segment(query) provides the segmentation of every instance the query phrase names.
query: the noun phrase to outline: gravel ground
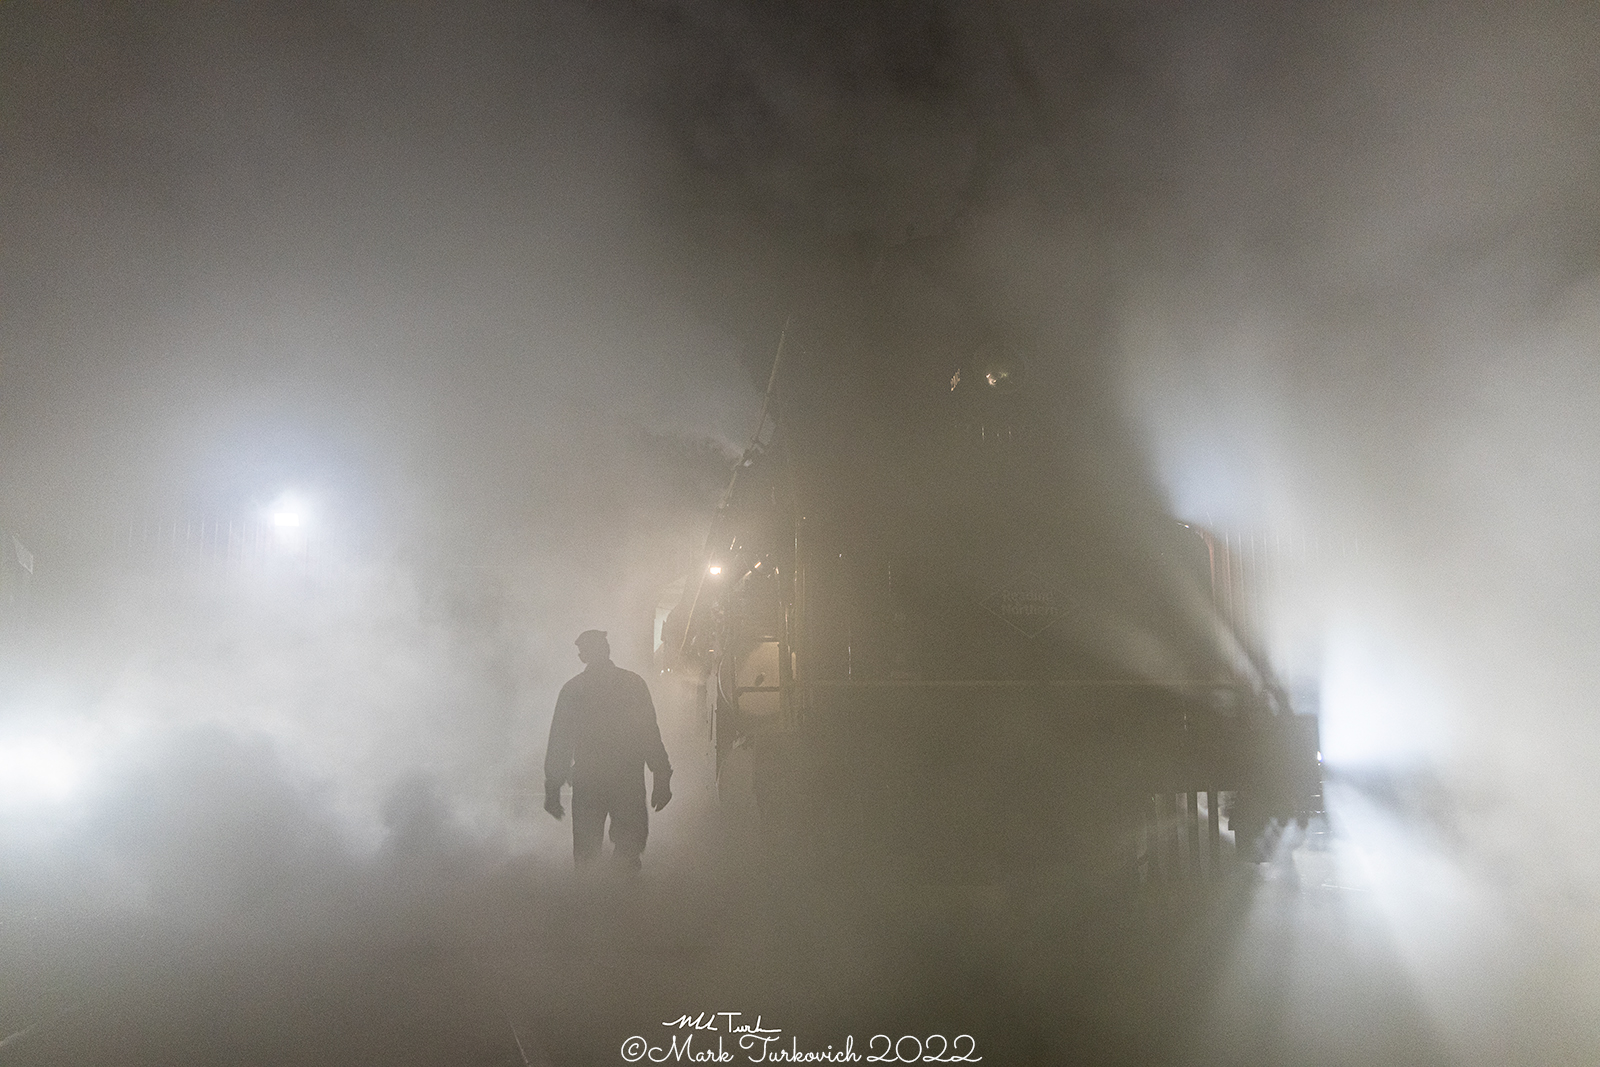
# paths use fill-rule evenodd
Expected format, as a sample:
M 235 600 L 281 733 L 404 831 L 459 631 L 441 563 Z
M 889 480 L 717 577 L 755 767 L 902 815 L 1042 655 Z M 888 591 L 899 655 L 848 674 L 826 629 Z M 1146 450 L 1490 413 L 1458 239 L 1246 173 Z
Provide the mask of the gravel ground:
M 0 1062 L 11 1064 L 612 1064 L 624 1062 L 625 1042 L 636 1035 L 656 1050 L 727 1051 L 735 1064 L 784 1050 L 882 1053 L 895 1038 L 902 1057 L 968 1054 L 987 1063 L 1359 1064 L 1447 1063 L 1364 890 L 1339 883 L 1334 855 L 1301 850 L 1262 867 L 1238 866 L 1220 885 L 1122 893 L 1090 890 L 1061 876 L 1021 885 L 935 886 L 854 876 L 811 876 L 726 855 L 714 862 L 659 864 L 632 882 L 512 861 L 472 876 L 399 879 L 392 870 L 334 906 L 267 923 L 74 923 L 13 914 L 7 923 Z M 684 1016 L 702 1016 L 697 1030 L 664 1025 Z M 761 1040 L 740 1041 L 759 1024 Z

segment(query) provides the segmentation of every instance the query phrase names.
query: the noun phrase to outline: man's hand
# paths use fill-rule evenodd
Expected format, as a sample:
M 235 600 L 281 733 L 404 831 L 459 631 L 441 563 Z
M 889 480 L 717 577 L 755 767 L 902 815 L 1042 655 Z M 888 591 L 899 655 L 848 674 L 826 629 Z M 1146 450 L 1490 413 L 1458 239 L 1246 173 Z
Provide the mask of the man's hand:
M 656 774 L 654 778 L 651 800 L 651 805 L 654 811 L 659 812 L 668 804 L 672 797 L 670 785 L 671 774 Z
M 554 787 L 547 787 L 546 791 L 544 807 L 549 814 L 559 820 L 564 817 L 565 811 L 562 805 L 560 794 L 562 788 L 558 785 Z

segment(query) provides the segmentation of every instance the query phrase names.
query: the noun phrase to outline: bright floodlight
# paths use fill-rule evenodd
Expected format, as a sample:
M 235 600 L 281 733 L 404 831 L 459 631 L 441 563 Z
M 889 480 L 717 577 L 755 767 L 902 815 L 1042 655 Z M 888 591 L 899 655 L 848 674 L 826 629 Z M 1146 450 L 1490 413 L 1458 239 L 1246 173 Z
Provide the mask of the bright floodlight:
M 307 526 L 309 518 L 304 498 L 298 492 L 283 492 L 271 505 L 267 510 L 267 516 L 275 530 L 281 535 L 293 535 Z
M 85 758 L 66 737 L 36 736 L 7 737 L 0 740 L 0 810 L 40 803 L 58 803 L 68 800 L 77 792 L 86 774 Z
M 720 575 L 722 568 L 718 565 L 713 565 L 708 568 L 708 573 L 713 576 Z

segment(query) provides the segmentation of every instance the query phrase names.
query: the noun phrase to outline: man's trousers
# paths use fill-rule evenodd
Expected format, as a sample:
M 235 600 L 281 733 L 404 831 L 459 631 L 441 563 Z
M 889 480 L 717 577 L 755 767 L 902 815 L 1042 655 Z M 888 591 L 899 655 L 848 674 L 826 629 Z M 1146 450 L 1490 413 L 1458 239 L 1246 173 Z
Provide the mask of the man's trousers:
M 607 817 L 610 819 L 610 835 L 616 859 L 630 866 L 638 866 L 640 855 L 645 847 L 648 831 L 648 813 L 643 773 L 622 781 L 590 781 L 573 787 L 572 800 L 573 853 L 576 864 L 585 865 L 600 855 Z

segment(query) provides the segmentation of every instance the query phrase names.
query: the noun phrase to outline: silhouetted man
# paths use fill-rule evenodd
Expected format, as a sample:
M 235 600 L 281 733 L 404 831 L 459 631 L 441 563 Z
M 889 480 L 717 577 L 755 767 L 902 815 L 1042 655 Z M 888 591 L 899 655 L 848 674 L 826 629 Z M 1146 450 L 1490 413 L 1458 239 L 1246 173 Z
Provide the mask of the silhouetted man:
M 560 789 L 569 779 L 572 783 L 573 849 L 576 864 L 585 865 L 599 856 L 608 815 L 616 862 L 637 871 L 648 833 L 643 767 L 648 766 L 654 776 L 650 804 L 659 813 L 671 799 L 671 769 L 647 685 L 639 675 L 614 665 L 605 631 L 588 629 L 575 640 L 585 670 L 565 684 L 558 697 L 550 731 L 545 762 L 545 809 L 558 820 L 564 816 Z

